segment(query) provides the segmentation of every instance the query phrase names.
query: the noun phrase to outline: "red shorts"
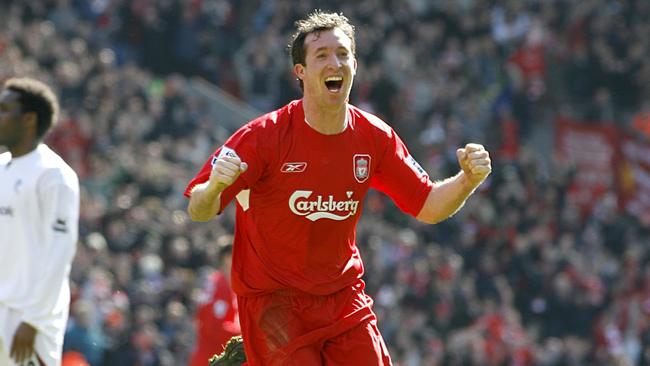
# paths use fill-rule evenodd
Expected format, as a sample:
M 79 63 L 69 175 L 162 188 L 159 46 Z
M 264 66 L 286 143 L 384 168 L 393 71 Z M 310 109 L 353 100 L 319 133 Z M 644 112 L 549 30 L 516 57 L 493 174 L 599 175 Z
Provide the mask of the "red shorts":
M 392 365 L 387 349 L 377 327 L 376 315 L 371 311 L 372 301 L 363 290 L 365 283 L 360 282 L 330 295 L 320 296 L 303 293 L 280 293 L 251 297 L 238 297 L 239 314 L 248 366 L 298 365 L 302 366 L 321 365 L 342 365 L 387 366 Z

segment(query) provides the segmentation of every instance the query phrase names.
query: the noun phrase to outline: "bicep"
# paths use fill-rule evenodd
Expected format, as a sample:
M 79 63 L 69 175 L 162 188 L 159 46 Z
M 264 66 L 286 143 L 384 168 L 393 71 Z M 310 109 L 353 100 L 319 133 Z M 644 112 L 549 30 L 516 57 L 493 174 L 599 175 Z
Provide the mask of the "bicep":
M 41 210 L 43 230 L 54 238 L 64 236 L 72 236 L 76 238 L 78 229 L 79 211 L 79 189 L 78 182 L 67 180 L 45 184 L 39 191 L 39 198 Z
M 428 175 L 411 155 L 406 147 L 395 134 L 389 141 L 383 153 L 379 157 L 378 165 L 371 180 L 371 187 L 378 189 L 388 195 L 396 204 L 401 210 L 413 216 L 418 215 L 422 208 L 432 188 L 433 184 L 429 179 Z
M 79 211 L 79 189 L 78 182 L 71 179 L 61 181 L 49 181 L 40 188 L 39 193 L 39 198 L 41 209 L 41 217 L 39 230 L 43 230 L 44 248 L 47 254 L 46 256 L 54 267 L 49 270 L 56 270 L 55 268 L 67 265 L 72 259 L 76 250 L 78 235 Z

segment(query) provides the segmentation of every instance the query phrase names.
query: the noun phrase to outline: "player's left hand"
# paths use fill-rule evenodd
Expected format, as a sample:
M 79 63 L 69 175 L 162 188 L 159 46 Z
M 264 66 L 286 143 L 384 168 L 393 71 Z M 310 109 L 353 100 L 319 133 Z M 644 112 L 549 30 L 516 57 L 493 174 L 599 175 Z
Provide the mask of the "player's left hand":
M 484 181 L 491 172 L 491 162 L 488 151 L 484 147 L 482 144 L 470 143 L 463 148 L 459 148 L 456 152 L 458 161 L 460 166 L 472 185 L 477 186 Z
M 22 322 L 17 329 L 14 335 L 11 345 L 10 357 L 18 364 L 28 361 L 31 357 L 34 351 L 34 342 L 37 330 L 28 323 Z

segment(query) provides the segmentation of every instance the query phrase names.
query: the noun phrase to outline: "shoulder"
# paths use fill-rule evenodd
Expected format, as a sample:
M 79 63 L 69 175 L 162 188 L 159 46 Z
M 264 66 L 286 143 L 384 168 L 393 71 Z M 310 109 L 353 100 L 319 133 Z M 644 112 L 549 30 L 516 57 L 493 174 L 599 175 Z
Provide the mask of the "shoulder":
M 39 164 L 43 172 L 41 173 L 42 180 L 46 185 L 53 184 L 62 184 L 70 187 L 78 191 L 79 181 L 76 173 L 60 156 L 46 145 L 43 144 L 38 147 L 39 160 Z
M 353 105 L 349 105 L 352 116 L 354 120 L 355 126 L 361 129 L 366 129 L 370 131 L 374 132 L 380 135 L 384 135 L 388 137 L 394 134 L 393 128 L 388 125 L 385 121 L 371 113 L 363 110 Z
M 247 123 L 237 130 L 231 137 L 230 142 L 243 141 L 249 141 L 254 142 L 259 145 L 271 145 L 275 146 L 277 140 L 282 138 L 290 129 L 292 124 L 291 122 L 298 113 L 302 113 L 300 101 L 294 101 L 276 110 L 262 115 Z
M 292 118 L 296 113 L 301 112 L 301 101 L 296 100 L 278 109 L 260 116 L 249 122 L 241 128 L 244 128 L 254 130 L 270 130 L 280 128 L 289 124 Z

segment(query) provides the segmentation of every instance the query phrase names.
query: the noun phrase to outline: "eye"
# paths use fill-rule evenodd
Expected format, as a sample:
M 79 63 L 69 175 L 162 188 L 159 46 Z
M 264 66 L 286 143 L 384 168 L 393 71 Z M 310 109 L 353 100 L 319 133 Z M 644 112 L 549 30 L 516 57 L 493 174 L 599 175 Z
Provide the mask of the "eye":
M 316 55 L 316 58 L 319 59 L 325 59 L 326 55 L 324 53 L 320 53 Z

